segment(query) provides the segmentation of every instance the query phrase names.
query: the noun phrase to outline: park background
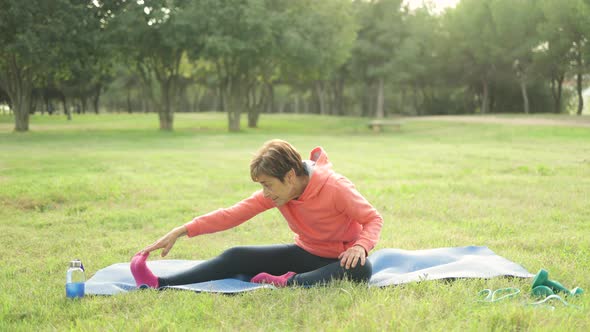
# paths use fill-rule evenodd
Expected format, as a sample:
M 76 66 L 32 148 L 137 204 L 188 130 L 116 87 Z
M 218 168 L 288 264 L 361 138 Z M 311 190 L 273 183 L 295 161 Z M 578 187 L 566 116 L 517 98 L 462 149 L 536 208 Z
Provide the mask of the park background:
M 565 299 L 572 305 L 531 306 L 530 280 L 504 278 L 415 283 L 380 289 L 345 282 L 309 289 L 262 290 L 233 296 L 167 291 L 144 291 L 109 297 L 87 297 L 78 302 L 65 299 L 65 273 L 69 259 L 82 258 L 89 277 L 102 267 L 129 260 L 133 254 L 174 227 L 211 210 L 232 205 L 259 188 L 249 180 L 248 160 L 267 139 L 280 138 L 293 142 L 304 158 L 316 146 L 324 146 L 337 171 L 347 176 L 384 216 L 383 234 L 377 248 L 423 249 L 481 244 L 535 273 L 542 267 L 567 287 L 589 288 L 587 274 L 590 269 L 590 122 L 584 100 L 588 79 L 590 2 L 584 0 L 556 1 L 463 0 L 450 7 L 394 1 L 264 1 L 260 0 L 202 1 L 24 1 L 0 0 L 0 285 L 0 330 L 541 330 L 586 331 L 590 328 L 588 295 Z M 245 244 L 291 243 L 292 235 L 278 211 L 269 211 L 230 231 L 178 241 L 168 258 L 198 260 L 213 257 L 229 247 Z M 477 303 L 479 290 L 519 286 L 521 296 L 495 304 Z M 367 126 L 376 118 L 396 125 L 377 132 Z
M 251 0 L 220 1 L 156 0 L 28 1 L 4 0 L 0 3 L 0 108 L 14 115 L 15 131 L 28 131 L 30 113 L 57 114 L 71 118 L 74 113 L 151 112 L 159 114 L 155 124 L 164 130 L 174 130 L 174 113 L 185 112 L 217 111 L 226 113 L 230 132 L 242 129 L 241 114 L 247 114 L 247 127 L 258 127 L 261 114 L 286 113 L 373 117 L 505 113 L 531 113 L 584 114 L 584 96 L 588 97 L 588 62 L 590 58 L 590 3 L 586 0 L 548 0 L 432 1 L 419 6 L 420 1 L 383 0 L 377 1 L 327 0 L 323 1 Z

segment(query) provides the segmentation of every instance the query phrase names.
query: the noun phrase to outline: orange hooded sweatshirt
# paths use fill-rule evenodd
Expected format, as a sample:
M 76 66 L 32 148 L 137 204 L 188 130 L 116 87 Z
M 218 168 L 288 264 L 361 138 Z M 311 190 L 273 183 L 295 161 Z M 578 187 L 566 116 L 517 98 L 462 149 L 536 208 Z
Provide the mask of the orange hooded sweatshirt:
M 330 258 L 337 258 L 340 254 L 351 246 L 358 245 L 362 246 L 367 253 L 372 250 L 378 241 L 383 222 L 382 218 L 375 208 L 357 191 L 352 183 L 345 177 L 334 172 L 325 152 L 321 147 L 316 147 L 310 154 L 310 161 L 304 161 L 311 177 L 307 186 L 299 198 L 291 201 L 278 208 L 295 234 L 295 244 L 314 255 Z M 276 206 L 272 200 L 264 197 L 261 189 L 246 199 L 229 208 L 219 209 L 199 217 L 185 224 L 189 237 L 221 231 L 234 227 L 250 219 L 260 213 Z

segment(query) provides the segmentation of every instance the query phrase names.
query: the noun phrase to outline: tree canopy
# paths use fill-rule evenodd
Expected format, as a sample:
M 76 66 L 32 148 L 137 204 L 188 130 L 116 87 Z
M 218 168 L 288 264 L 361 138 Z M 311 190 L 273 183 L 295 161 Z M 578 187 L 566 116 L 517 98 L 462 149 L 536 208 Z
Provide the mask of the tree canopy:
M 208 110 L 227 112 L 229 131 L 239 131 L 241 114 L 248 113 L 248 126 L 257 127 L 260 114 L 267 112 L 309 112 L 321 114 L 372 116 L 507 112 L 583 112 L 583 89 L 587 87 L 590 52 L 590 1 L 586 0 L 463 0 L 440 14 L 427 5 L 416 9 L 407 8 L 402 0 L 273 0 L 61 0 L 39 1 L 0 0 L 0 102 L 8 103 L 14 115 L 16 132 L 29 130 L 29 114 L 40 111 L 55 112 L 54 102 L 60 101 L 67 116 L 72 117 L 72 110 L 85 113 L 90 103 L 94 111 L 157 112 L 161 130 L 173 130 L 174 113 Z

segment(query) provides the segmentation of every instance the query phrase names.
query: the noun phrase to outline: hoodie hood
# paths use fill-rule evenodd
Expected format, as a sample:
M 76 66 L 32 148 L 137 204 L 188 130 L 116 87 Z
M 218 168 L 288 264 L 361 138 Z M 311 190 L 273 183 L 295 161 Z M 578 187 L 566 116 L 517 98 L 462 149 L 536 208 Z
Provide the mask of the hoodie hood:
M 315 147 L 310 153 L 310 159 L 313 170 L 310 174 L 310 180 L 305 190 L 298 200 L 303 201 L 316 197 L 327 181 L 334 173 L 331 162 L 329 162 L 327 154 L 321 147 Z

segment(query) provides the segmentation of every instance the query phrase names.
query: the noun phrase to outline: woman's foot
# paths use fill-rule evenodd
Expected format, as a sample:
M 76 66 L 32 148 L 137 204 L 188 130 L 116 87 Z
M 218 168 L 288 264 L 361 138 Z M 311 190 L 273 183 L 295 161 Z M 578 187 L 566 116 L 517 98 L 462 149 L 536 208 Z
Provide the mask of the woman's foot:
M 293 272 L 288 272 L 279 276 L 275 276 L 264 272 L 258 274 L 251 279 L 251 282 L 258 283 L 264 283 L 271 284 L 277 287 L 283 287 L 287 286 L 287 281 L 297 273 Z
M 131 272 L 136 282 L 137 287 L 141 287 L 142 285 L 146 285 L 152 288 L 158 288 L 159 284 L 158 277 L 151 272 L 147 266 L 146 261 L 149 255 L 149 253 L 140 252 L 132 258 L 130 266 Z

